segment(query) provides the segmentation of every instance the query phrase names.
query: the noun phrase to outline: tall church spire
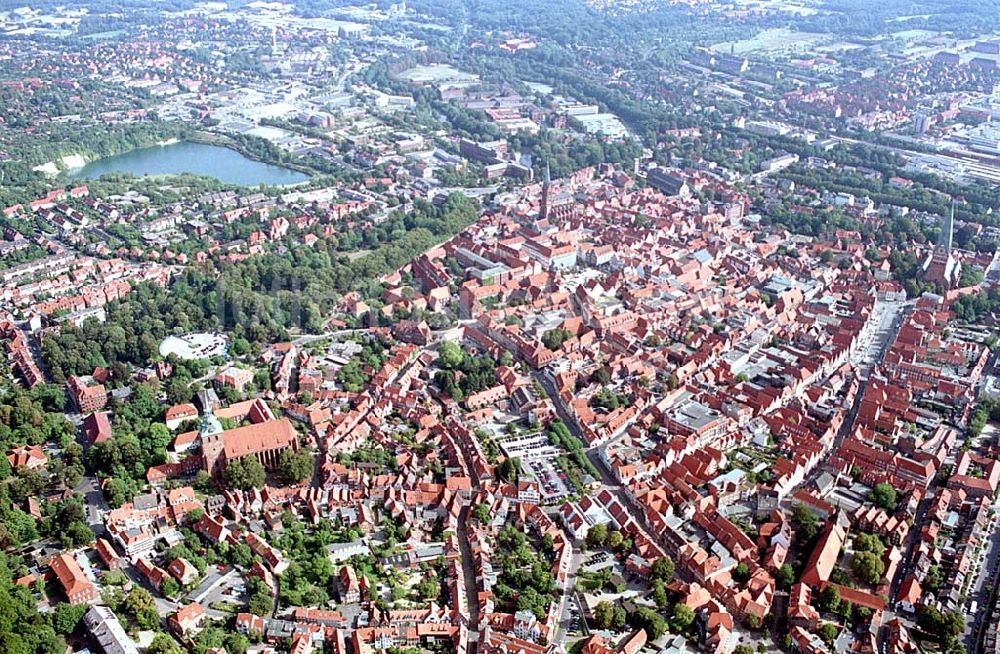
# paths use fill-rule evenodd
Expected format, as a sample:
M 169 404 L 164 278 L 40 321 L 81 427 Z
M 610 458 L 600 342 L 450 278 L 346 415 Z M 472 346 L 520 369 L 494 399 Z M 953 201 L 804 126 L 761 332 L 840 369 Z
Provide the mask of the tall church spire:
M 961 282 L 961 262 L 954 257 L 952 250 L 956 206 L 957 202 L 953 200 L 950 210 L 943 219 L 941 225 L 941 232 L 934 248 L 924 264 L 924 276 L 926 280 L 942 284 L 945 289 L 956 288 Z
M 953 243 L 953 235 L 956 203 L 953 199 L 951 206 L 950 211 L 943 222 L 940 236 L 937 245 L 940 250 L 942 255 L 947 256 L 951 255 Z
M 551 180 L 549 163 L 546 161 L 545 173 L 542 188 L 542 195 L 540 205 L 539 218 L 543 220 L 548 218 L 549 208 L 549 203 L 551 188 Z

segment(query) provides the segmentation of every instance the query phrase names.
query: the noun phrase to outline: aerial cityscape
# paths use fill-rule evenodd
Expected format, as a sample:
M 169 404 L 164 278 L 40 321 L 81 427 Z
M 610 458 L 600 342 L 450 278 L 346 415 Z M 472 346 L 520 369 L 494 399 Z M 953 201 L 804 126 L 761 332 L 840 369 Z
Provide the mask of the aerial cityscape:
M 0 654 L 822 654 L 1000 654 L 1000 0 L 0 0 L 0 495 Z

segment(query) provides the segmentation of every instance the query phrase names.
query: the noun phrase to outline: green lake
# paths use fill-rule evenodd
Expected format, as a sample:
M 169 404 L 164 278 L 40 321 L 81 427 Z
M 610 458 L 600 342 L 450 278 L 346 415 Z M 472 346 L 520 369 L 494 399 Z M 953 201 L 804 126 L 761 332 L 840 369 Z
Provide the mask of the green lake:
M 296 184 L 308 180 L 308 175 L 290 169 L 253 160 L 236 151 L 226 147 L 186 141 L 138 149 L 119 155 L 99 159 L 67 172 L 70 179 L 94 179 L 109 173 L 125 173 L 137 176 L 150 176 L 188 173 L 215 178 L 225 183 L 247 186 Z

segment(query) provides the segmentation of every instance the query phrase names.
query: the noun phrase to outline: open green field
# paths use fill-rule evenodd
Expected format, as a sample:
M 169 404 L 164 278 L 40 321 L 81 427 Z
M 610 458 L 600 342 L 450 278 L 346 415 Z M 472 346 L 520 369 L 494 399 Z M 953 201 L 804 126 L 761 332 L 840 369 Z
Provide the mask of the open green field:
M 473 83 L 480 79 L 476 75 L 464 72 L 452 66 L 439 64 L 435 65 L 416 66 L 400 73 L 399 77 L 410 82 L 431 83 L 453 82 L 458 83 Z
M 112 31 L 109 31 L 91 34 L 81 37 L 81 40 L 96 41 L 108 41 L 117 39 L 124 35 L 124 30 L 116 30 Z
M 721 53 L 747 54 L 752 53 L 799 53 L 806 52 L 815 46 L 825 44 L 831 40 L 829 36 L 815 33 L 799 32 L 783 28 L 776 28 L 763 31 L 751 38 L 733 42 L 725 42 L 716 44 L 710 47 L 713 51 Z

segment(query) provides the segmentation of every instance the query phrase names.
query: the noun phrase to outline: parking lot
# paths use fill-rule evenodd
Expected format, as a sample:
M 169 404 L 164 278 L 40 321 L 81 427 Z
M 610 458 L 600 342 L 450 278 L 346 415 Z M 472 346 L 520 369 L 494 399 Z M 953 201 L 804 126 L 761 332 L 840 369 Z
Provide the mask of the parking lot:
M 552 444 L 544 433 L 537 433 L 509 438 L 500 442 L 499 446 L 506 456 L 517 457 L 522 461 L 522 475 L 538 482 L 543 505 L 561 501 L 577 492 L 558 465 L 557 458 L 567 453 Z
M 511 437 L 500 436 L 500 448 L 506 456 L 519 457 L 522 461 L 540 459 L 553 458 L 561 453 L 560 449 L 551 444 L 547 435 L 541 432 L 527 434 Z
M 189 601 L 201 603 L 210 615 L 217 618 L 225 618 L 229 612 L 223 608 L 242 604 L 247 600 L 245 579 L 235 569 L 221 570 L 217 567 L 211 567 L 200 586 L 188 595 Z
M 609 553 L 605 552 L 599 552 L 592 555 L 584 566 L 584 569 L 589 572 L 595 572 L 612 566 L 614 562 Z
M 522 462 L 522 473 L 526 473 L 538 482 L 541 498 L 543 504 L 551 504 L 559 502 L 577 493 L 576 492 L 566 475 L 560 468 L 555 460 L 543 460 L 537 459 L 535 460 Z

